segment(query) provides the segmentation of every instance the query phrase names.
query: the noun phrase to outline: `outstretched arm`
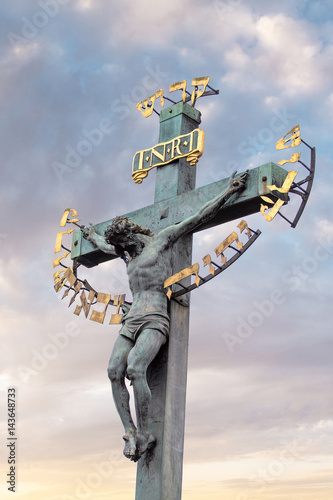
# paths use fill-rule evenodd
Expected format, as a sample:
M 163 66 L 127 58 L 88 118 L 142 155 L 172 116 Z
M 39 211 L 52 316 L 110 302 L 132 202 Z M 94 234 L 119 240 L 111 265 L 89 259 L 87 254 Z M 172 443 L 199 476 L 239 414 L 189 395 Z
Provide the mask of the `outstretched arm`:
M 183 235 L 194 230 L 198 226 L 213 218 L 230 197 L 236 193 L 240 192 L 245 186 L 246 180 L 248 176 L 248 170 L 235 179 L 236 172 L 233 173 L 230 179 L 228 188 L 222 193 L 202 206 L 198 212 L 178 224 L 170 226 L 160 233 L 158 235 L 166 239 L 166 246 L 174 242 Z
M 90 224 L 89 228 L 84 228 L 83 233 L 83 237 L 89 241 L 93 243 L 93 245 L 105 253 L 109 254 L 113 254 L 116 255 L 115 248 L 113 245 L 106 243 L 105 238 L 102 236 L 96 233 L 94 226 Z

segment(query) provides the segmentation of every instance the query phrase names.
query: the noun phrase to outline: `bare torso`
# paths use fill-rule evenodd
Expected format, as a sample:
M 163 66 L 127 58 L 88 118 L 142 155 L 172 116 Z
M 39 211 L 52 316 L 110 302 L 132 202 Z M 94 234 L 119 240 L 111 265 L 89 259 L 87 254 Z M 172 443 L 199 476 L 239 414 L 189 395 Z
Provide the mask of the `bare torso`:
M 127 272 L 129 280 L 129 284 L 133 295 L 133 303 L 131 307 L 130 315 L 137 313 L 142 313 L 152 311 L 167 311 L 167 298 L 164 289 L 164 281 L 172 274 L 171 261 L 171 248 L 165 249 L 161 252 L 158 236 L 154 236 L 143 249 L 141 253 L 127 263 Z
M 168 300 L 164 288 L 164 282 L 172 273 L 172 248 L 175 242 L 184 235 L 193 232 L 196 227 L 211 219 L 231 196 L 244 187 L 247 176 L 247 171 L 236 180 L 233 175 L 226 190 L 220 195 L 203 205 L 198 212 L 179 223 L 166 228 L 153 237 L 147 230 L 138 230 L 138 225 L 130 222 L 127 218 L 115 218 L 116 222 L 110 224 L 104 236 L 97 234 L 93 226 L 84 231 L 84 237 L 91 241 L 104 252 L 121 256 L 127 263 L 127 272 L 133 297 L 133 305 L 124 316 L 123 334 L 119 335 L 112 353 L 108 370 L 111 381 L 114 399 L 125 430 L 125 446 L 124 455 L 135 462 L 155 444 L 155 437 L 150 432 L 149 421 L 151 394 L 146 377 L 147 369 L 168 337 L 164 330 L 169 328 L 167 313 Z M 133 383 L 137 421 L 137 429 L 133 421 L 129 404 L 129 395 L 124 381 L 126 375 Z M 144 331 L 144 327 L 150 321 L 145 321 L 149 312 L 157 312 L 150 324 L 154 323 Z M 137 341 L 133 341 L 132 333 L 137 334 L 136 325 L 143 328 Z M 130 341 L 126 337 L 126 317 L 130 319 L 127 327 Z

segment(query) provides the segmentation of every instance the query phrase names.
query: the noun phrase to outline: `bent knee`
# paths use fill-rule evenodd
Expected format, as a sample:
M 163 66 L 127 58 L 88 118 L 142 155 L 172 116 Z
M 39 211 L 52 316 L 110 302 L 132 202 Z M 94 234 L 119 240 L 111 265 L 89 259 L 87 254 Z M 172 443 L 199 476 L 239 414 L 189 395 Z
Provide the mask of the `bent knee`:
M 114 382 L 119 381 L 124 379 L 125 375 L 125 368 L 121 366 L 117 366 L 109 365 L 107 369 L 108 376 L 111 382 Z
M 129 364 L 127 368 L 126 372 L 128 379 L 132 381 L 145 377 L 146 371 L 145 369 L 139 366 L 135 365 Z

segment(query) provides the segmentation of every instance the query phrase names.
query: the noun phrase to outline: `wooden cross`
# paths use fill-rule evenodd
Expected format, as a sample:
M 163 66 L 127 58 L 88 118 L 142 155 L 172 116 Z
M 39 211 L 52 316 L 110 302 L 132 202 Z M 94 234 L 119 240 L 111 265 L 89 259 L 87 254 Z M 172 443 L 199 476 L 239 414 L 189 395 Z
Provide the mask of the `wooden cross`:
M 148 379 L 152 394 L 150 421 L 151 432 L 156 436 L 156 446 L 152 452 L 151 461 L 139 460 L 137 469 L 136 500 L 181 500 L 185 415 L 189 325 L 189 293 L 182 302 L 174 300 L 170 301 L 170 333 L 167 345 L 163 346 L 159 354 L 150 367 Z M 170 163 L 157 167 L 154 204 L 124 215 L 132 221 L 150 229 L 154 234 L 171 225 L 178 223 L 198 210 L 205 203 L 224 191 L 229 184 L 230 178 L 221 180 L 195 190 L 196 167 L 184 158 L 176 158 Z M 262 203 L 261 197 L 269 192 L 267 186 L 274 185 L 280 189 L 287 176 L 286 171 L 274 163 L 269 163 L 249 171 L 245 188 L 236 199 L 230 199 L 209 223 L 197 228 L 198 231 L 260 211 Z M 179 102 L 161 111 L 159 142 L 164 143 L 196 130 L 201 121 L 201 115 L 199 111 L 185 102 Z M 95 249 L 91 243 L 83 238 L 79 230 L 73 233 L 72 250 L 72 259 L 78 263 L 91 267 L 118 256 L 104 253 Z M 180 238 L 174 247 L 173 274 L 192 265 L 192 233 Z M 95 225 L 97 233 L 102 234 L 113 219 Z

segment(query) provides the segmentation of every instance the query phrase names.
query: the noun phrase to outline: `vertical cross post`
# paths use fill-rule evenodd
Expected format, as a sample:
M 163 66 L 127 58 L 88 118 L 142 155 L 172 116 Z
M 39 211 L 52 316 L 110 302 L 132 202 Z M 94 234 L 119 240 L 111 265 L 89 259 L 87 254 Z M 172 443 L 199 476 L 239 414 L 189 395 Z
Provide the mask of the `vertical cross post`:
M 170 307 L 170 334 L 168 343 L 162 349 L 150 367 L 148 374 L 148 382 L 151 388 L 152 396 L 150 419 L 150 427 L 157 440 L 156 445 L 150 457 L 140 459 L 138 463 L 136 490 L 136 500 L 181 500 L 185 417 L 189 324 L 189 296 L 185 296 L 186 306 L 171 300 Z M 170 164 L 157 168 L 155 194 L 155 203 L 159 202 L 191 190 L 195 189 L 196 167 L 191 165 L 184 157 Z M 180 102 L 162 111 L 160 117 L 160 129 L 159 142 L 165 142 L 184 134 L 188 133 L 197 128 L 201 120 L 201 115 L 199 111 L 185 103 Z M 192 234 L 182 236 L 173 248 L 172 274 L 191 265 L 192 253 Z M 166 203 L 165 211 L 161 208 L 160 217 L 166 217 L 168 208 Z

